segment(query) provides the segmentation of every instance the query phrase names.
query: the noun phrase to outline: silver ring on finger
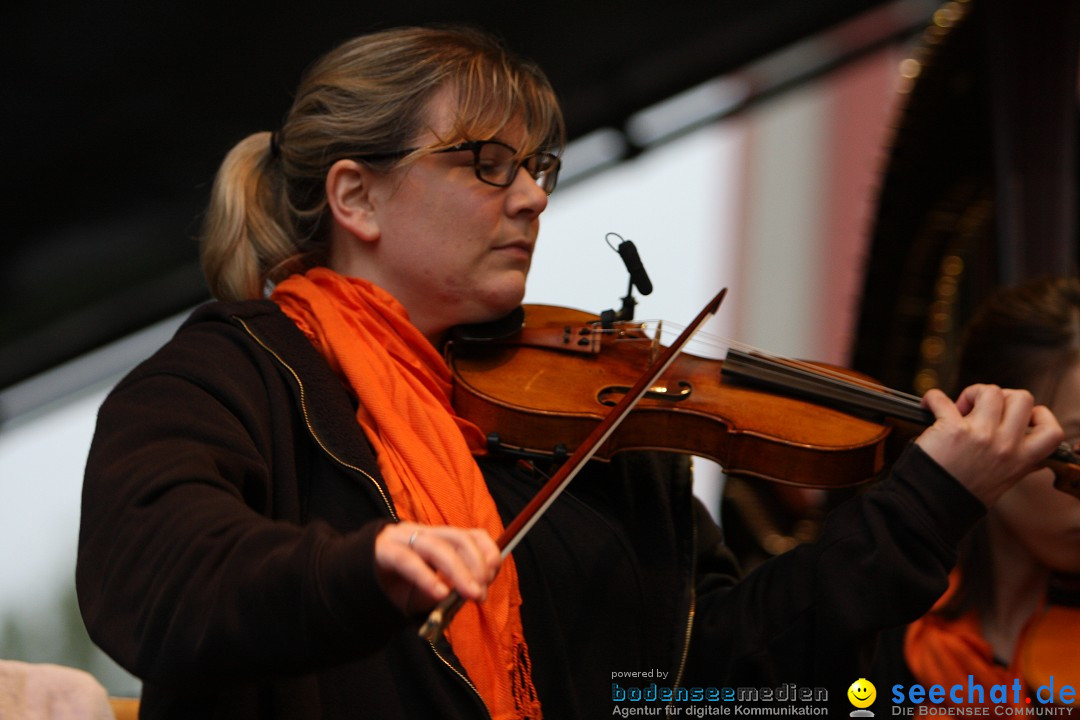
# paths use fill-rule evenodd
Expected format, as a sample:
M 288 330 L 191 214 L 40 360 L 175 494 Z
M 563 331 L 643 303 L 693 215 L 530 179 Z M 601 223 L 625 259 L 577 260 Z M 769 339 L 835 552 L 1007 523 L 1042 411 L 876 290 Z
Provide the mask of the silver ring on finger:
M 419 530 L 414 530 L 411 534 L 407 542 L 407 544 L 410 549 L 414 548 L 415 543 L 420 532 Z

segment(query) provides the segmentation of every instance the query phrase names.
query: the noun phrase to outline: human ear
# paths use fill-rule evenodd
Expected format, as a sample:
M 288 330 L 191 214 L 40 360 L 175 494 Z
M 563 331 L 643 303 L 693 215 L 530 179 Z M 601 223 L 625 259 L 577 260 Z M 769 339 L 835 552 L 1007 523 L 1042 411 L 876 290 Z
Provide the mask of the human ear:
M 325 185 L 327 201 L 335 222 L 360 239 L 367 241 L 373 241 L 379 238 L 379 230 L 371 193 L 374 176 L 369 168 L 353 160 L 343 159 L 334 163 L 328 171 Z

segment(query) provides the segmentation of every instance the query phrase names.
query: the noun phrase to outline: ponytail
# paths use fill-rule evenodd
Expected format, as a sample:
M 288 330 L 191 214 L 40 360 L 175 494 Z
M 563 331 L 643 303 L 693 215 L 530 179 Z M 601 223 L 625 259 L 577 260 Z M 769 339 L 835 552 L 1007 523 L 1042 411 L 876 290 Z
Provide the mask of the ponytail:
M 279 162 L 270 152 L 270 132 L 259 132 L 251 135 L 238 143 L 226 156 L 215 179 L 201 237 L 201 257 L 202 269 L 212 294 L 222 300 L 256 299 L 262 297 L 268 270 L 297 263 L 299 253 L 290 233 L 279 221 L 283 201 L 280 172 L 273 164 Z

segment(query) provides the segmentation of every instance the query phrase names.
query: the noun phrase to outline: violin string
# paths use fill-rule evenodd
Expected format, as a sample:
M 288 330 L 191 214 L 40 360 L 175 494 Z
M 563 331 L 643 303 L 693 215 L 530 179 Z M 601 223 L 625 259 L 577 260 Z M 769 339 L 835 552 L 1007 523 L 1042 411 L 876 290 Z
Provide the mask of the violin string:
M 853 386 L 880 393 L 900 402 L 920 407 L 922 403 L 919 396 L 894 389 L 876 382 L 869 378 L 854 378 L 849 374 L 839 370 L 791 358 L 782 357 L 752 345 L 701 330 L 690 343 L 724 351 L 734 349 L 763 358 L 809 378 L 826 378 L 849 386 Z M 627 336 L 627 326 L 619 328 L 600 328 L 595 332 L 616 334 L 620 341 L 655 342 L 653 338 L 637 336 Z M 659 321 L 636 321 L 629 325 L 638 330 L 642 330 L 651 322 L 660 327 Z M 678 324 L 668 322 L 664 330 L 679 332 L 682 328 Z

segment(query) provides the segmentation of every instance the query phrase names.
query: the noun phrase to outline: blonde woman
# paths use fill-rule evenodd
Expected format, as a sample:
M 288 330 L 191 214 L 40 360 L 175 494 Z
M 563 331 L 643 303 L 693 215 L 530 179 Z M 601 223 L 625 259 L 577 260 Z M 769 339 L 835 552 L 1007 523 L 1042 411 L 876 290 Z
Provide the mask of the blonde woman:
M 738 585 L 718 529 L 692 495 L 686 462 L 670 455 L 634 455 L 588 469 L 504 564 L 493 540 L 542 482 L 508 460 L 487 455 L 479 428 L 454 413 L 441 347 L 453 326 L 497 319 L 521 303 L 542 213 L 556 184 L 564 132 L 555 94 L 542 73 L 483 33 L 465 29 L 404 28 L 357 38 L 328 53 L 306 74 L 283 126 L 242 139 L 222 164 L 206 219 L 202 254 L 209 285 L 220 301 L 198 309 L 170 343 L 120 383 L 103 405 L 86 472 L 77 582 L 82 611 L 93 640 L 143 681 L 142 718 L 595 718 L 609 716 L 627 696 L 655 706 L 686 690 L 745 681 L 826 683 L 838 672 L 848 684 L 874 628 L 896 619 L 867 602 L 853 614 L 836 613 L 836 598 L 857 599 L 868 576 L 873 587 L 907 583 L 913 567 L 934 568 L 902 607 L 922 611 L 940 589 L 953 544 L 983 508 L 961 483 L 991 499 L 1058 442 L 1057 424 L 1025 394 L 977 387 L 956 407 L 941 395 L 934 406 L 941 419 L 899 466 L 887 490 L 854 507 L 857 526 Z M 432 644 L 416 636 L 420 619 L 453 589 L 469 599 L 444 636 Z M 999 445 L 1008 445 L 1007 463 L 983 473 Z M 890 557 L 865 552 L 874 535 Z M 822 568 L 830 568 L 836 587 L 821 584 Z M 956 520 L 956 496 L 969 511 Z

